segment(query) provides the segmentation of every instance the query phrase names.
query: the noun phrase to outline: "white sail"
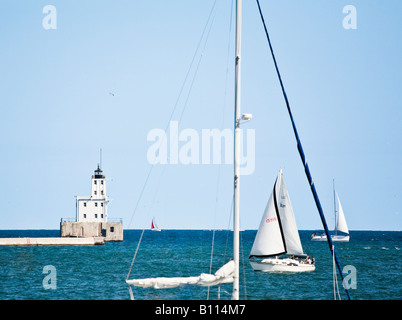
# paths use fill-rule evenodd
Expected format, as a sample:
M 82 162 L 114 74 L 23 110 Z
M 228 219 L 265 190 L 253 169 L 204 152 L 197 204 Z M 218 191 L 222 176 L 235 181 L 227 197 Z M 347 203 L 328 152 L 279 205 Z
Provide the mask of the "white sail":
M 283 176 L 282 169 L 279 173 L 280 178 L 280 182 L 278 202 L 278 208 L 285 240 L 286 244 L 286 250 L 287 254 L 302 255 L 303 251 L 297 226 L 289 196 Z
M 282 170 L 280 170 L 274 186 L 274 188 L 265 210 L 251 251 L 249 256 L 271 256 L 286 253 L 298 255 L 302 255 L 303 251 L 299 236 L 297 227 L 286 186 L 284 182 Z
M 280 227 L 274 200 L 275 194 L 275 188 L 274 188 L 267 205 L 263 215 L 249 256 L 270 256 L 285 253 L 285 248 Z
M 337 194 L 338 208 L 338 219 L 336 227 L 337 232 L 338 231 L 343 232 L 348 234 L 349 232 L 344 214 L 338 195 Z
M 155 220 L 155 217 L 153 217 L 153 219 L 151 223 L 151 230 L 154 231 L 161 231 L 160 227 L 159 229 L 158 227 Z

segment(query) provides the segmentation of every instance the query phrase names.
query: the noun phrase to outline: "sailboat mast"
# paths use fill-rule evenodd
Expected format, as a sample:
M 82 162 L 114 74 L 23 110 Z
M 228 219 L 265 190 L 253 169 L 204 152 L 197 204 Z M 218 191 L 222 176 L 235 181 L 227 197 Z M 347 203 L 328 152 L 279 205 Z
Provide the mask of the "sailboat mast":
M 234 232 L 233 239 L 233 257 L 235 265 L 232 299 L 237 301 L 239 298 L 239 206 L 240 160 L 240 122 L 241 118 L 240 107 L 240 87 L 241 61 L 240 57 L 241 51 L 241 18 L 242 4 L 241 0 L 236 0 L 236 32 L 235 55 L 235 101 L 234 138 L 234 217 L 233 228 Z
M 334 205 L 334 209 L 335 221 L 335 225 L 334 232 L 335 230 L 335 235 L 337 235 L 337 219 L 336 202 L 336 198 L 335 189 L 334 178 L 333 181 L 333 189 Z

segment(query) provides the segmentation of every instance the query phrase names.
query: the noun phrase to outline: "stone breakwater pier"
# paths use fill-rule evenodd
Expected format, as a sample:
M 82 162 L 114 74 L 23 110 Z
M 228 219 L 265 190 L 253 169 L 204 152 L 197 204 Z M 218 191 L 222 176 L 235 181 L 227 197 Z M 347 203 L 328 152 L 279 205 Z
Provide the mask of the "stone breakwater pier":
M 21 238 L 0 238 L 0 246 L 77 246 L 100 245 L 104 245 L 104 237 L 88 237 L 78 238 L 80 237 L 75 238 L 71 237 L 61 238 L 53 238 L 49 237 L 43 238 L 36 238 L 25 237 Z

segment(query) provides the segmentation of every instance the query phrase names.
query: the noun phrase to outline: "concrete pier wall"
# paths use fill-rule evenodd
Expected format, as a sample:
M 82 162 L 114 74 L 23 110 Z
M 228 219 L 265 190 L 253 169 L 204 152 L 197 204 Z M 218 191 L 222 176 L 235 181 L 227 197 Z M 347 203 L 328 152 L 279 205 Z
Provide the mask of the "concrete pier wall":
M 86 246 L 91 245 L 103 245 L 105 240 L 101 237 L 77 238 L 35 238 L 25 237 L 23 238 L 0 238 L 0 246 L 78 246 L 82 245 Z
M 121 222 L 70 222 L 62 221 L 60 227 L 60 237 L 103 237 L 105 241 L 123 241 L 123 227 Z

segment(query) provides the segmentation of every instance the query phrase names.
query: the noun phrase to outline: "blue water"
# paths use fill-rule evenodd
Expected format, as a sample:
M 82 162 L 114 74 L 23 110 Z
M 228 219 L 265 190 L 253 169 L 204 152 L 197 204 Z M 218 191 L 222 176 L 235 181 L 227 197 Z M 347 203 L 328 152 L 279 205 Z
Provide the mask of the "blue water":
M 129 292 L 125 281 L 141 232 L 140 230 L 124 230 L 124 242 L 108 242 L 104 246 L 12 247 L 0 247 L 0 299 L 129 299 Z M 347 265 L 355 267 L 356 273 L 356 289 L 349 289 L 352 299 L 377 300 L 402 299 L 401 262 L 402 232 L 374 231 L 352 231 L 350 243 L 336 243 L 336 250 L 343 267 Z M 310 242 L 311 231 L 300 231 L 303 248 L 307 254 L 315 256 L 316 270 L 311 273 L 287 274 L 271 274 L 254 272 L 247 260 L 256 231 L 242 231 L 241 263 L 240 296 L 249 300 L 282 299 L 302 300 L 307 299 L 333 299 L 332 259 L 326 242 Z M 209 272 L 213 231 L 177 230 L 165 230 L 154 232 L 146 230 L 130 278 L 161 276 L 193 276 Z M 207 299 L 208 288 L 190 286 L 171 289 L 150 289 L 134 288 L 135 299 Z M 212 274 L 232 256 L 232 233 L 227 231 L 216 231 L 215 236 Z M 59 237 L 59 230 L 2 230 L 0 237 Z M 233 284 L 224 284 L 220 292 L 221 299 L 229 299 Z M 43 281 L 49 273 L 43 273 L 44 266 L 53 266 L 53 282 Z M 217 287 L 210 287 L 209 299 L 218 299 Z M 346 295 L 339 281 L 341 298 L 346 300 Z M 45 289 L 46 285 L 52 284 L 54 289 Z

